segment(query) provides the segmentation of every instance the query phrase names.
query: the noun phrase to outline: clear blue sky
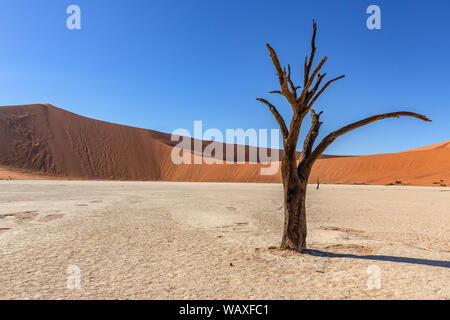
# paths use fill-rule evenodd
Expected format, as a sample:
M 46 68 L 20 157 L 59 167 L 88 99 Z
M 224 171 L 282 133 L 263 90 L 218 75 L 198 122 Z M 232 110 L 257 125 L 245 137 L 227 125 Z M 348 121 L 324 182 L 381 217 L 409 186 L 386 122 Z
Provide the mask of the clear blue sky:
M 177 128 L 192 129 L 194 120 L 202 120 L 205 128 L 277 128 L 277 124 L 265 106 L 256 101 L 256 97 L 270 98 L 286 118 L 290 119 L 290 107 L 280 99 L 266 93 L 277 88 L 277 80 L 265 46 L 267 41 L 276 49 L 283 64 L 291 63 L 295 79 L 301 80 L 304 56 L 309 51 L 313 17 L 318 21 L 317 58 L 327 55 L 329 59 L 324 68 L 330 76 L 347 75 L 345 79 L 338 82 L 317 102 L 316 109 L 325 111 L 321 136 L 344 125 L 374 114 L 406 109 L 425 114 L 434 120 L 431 124 L 408 118 L 386 120 L 358 130 L 341 138 L 326 151 L 330 154 L 365 154 L 395 152 L 450 139 L 450 22 L 450 1 L 422 1 L 403 0 L 387 1 L 346 0 L 315 1 L 207 0 L 203 1 L 91 0 L 17 0 L 0 2 L 0 105 L 49 103 L 85 116 L 117 123 L 169 132 Z M 80 5 L 82 12 L 82 30 L 66 29 L 66 8 L 72 4 Z M 366 29 L 366 9 L 371 3 L 381 6 L 382 30 Z

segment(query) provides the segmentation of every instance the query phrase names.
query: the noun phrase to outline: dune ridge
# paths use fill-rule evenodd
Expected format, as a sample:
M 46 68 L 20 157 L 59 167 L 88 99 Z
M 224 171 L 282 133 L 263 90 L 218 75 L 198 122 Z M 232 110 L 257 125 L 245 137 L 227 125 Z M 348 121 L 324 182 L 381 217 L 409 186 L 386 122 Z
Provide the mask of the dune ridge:
M 280 173 L 269 176 L 260 175 L 260 168 L 267 166 L 258 160 L 254 163 L 199 165 L 175 165 L 171 160 L 172 149 L 178 142 L 171 141 L 171 135 L 151 130 L 130 127 L 87 118 L 48 104 L 0 107 L 0 179 L 68 179 L 91 180 L 170 181 L 201 182 L 262 182 L 277 183 L 281 181 Z M 315 164 L 310 182 L 356 184 L 387 184 L 399 182 L 412 185 L 423 185 L 450 184 L 450 141 L 398 153 L 367 156 L 354 156 L 348 157 L 324 156 Z M 245 146 L 245 152 L 247 159 L 250 152 L 259 148 Z M 283 152 L 263 149 L 264 152 Z M 202 142 L 204 148 L 209 142 Z

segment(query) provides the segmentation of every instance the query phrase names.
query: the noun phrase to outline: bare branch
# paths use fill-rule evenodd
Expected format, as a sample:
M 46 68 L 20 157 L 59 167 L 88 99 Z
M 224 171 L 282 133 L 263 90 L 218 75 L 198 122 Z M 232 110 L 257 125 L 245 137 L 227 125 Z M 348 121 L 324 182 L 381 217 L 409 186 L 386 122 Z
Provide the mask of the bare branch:
M 303 148 L 302 153 L 300 157 L 300 161 L 298 167 L 300 168 L 308 157 L 310 156 L 313 147 L 319 133 L 320 128 L 324 122 L 320 122 L 320 116 L 321 116 L 323 112 L 318 113 L 318 114 L 313 110 L 311 110 L 311 126 L 303 144 Z
M 309 73 L 308 75 L 306 71 L 308 67 L 308 56 L 306 53 L 304 64 L 304 86 L 306 86 L 307 81 L 308 83 Z
M 299 168 L 303 163 L 310 155 L 312 151 L 313 146 L 317 137 L 319 133 L 319 129 L 323 123 L 319 121 L 321 116 L 323 112 L 316 114 L 314 110 L 310 110 L 311 118 L 311 127 L 305 139 L 299 165 Z
M 293 116 L 292 117 L 289 129 L 289 135 L 286 141 L 285 148 L 285 153 L 288 154 L 295 155 L 296 153 L 296 149 L 300 131 L 302 125 L 303 119 L 303 118 L 298 112 L 294 112 Z
M 294 112 L 298 112 L 297 91 L 296 93 L 295 87 L 290 78 L 290 67 L 288 64 L 289 73 L 286 72 L 286 68 L 282 68 L 276 53 L 274 49 L 267 43 L 267 47 L 270 53 L 270 56 L 275 67 L 277 72 L 282 93 L 291 105 Z M 288 88 L 291 87 L 292 91 Z
M 432 121 L 425 116 L 420 114 L 404 111 L 400 111 L 398 112 L 376 115 L 354 123 L 344 127 L 338 130 L 333 132 L 323 139 L 313 152 L 310 155 L 306 160 L 307 166 L 311 168 L 314 163 L 332 142 L 333 142 L 340 136 L 351 131 L 369 124 L 377 121 L 389 118 L 398 118 L 402 116 L 407 116 L 416 118 L 425 121 L 430 122 Z
M 282 92 L 278 90 L 276 90 L 268 92 L 271 94 L 278 94 L 283 95 L 283 93 Z
M 328 74 L 326 73 L 325 72 L 322 76 L 319 72 L 317 81 L 313 88 L 310 92 L 311 92 L 311 96 L 312 98 L 318 89 L 323 79 Z
M 316 37 L 317 25 L 314 19 L 313 21 L 313 34 L 311 44 L 311 54 L 308 62 L 307 64 L 305 60 L 304 80 L 304 85 L 306 88 L 307 81 L 308 83 L 310 71 L 312 66 L 316 50 L 315 41 Z
M 345 75 L 342 75 L 342 76 L 335 78 L 327 82 L 324 86 L 311 100 L 308 106 L 307 110 L 311 109 L 313 105 L 320 96 L 332 83 L 341 79 L 345 77 Z
M 291 69 L 289 63 L 288 66 L 288 71 L 287 80 L 289 84 L 290 88 L 291 91 L 295 99 L 297 98 L 297 93 L 296 88 L 291 79 Z
M 280 114 L 277 110 L 276 107 L 266 100 L 261 98 L 257 98 L 257 100 L 267 105 L 277 121 L 279 125 L 282 132 L 283 138 L 285 139 L 288 137 L 289 133 L 284 120 Z
M 322 67 L 326 61 L 328 57 L 324 57 L 314 71 L 304 87 L 302 92 L 299 98 L 297 99 L 298 103 L 303 104 L 304 104 L 305 101 L 307 101 L 307 97 L 310 97 L 309 92 L 310 91 L 308 91 L 312 84 L 314 80 L 314 79 L 319 72 Z M 302 112 L 304 111 L 303 109 Z
M 313 82 L 316 76 L 319 72 L 327 60 L 329 58 L 325 56 L 318 65 L 314 71 L 309 78 L 307 83 L 304 87 L 304 89 L 309 89 Z
M 266 44 L 267 47 L 270 53 L 270 56 L 277 72 L 280 84 L 280 85 L 283 89 L 286 85 L 284 81 L 283 70 L 280 64 L 279 60 L 275 51 L 269 44 Z

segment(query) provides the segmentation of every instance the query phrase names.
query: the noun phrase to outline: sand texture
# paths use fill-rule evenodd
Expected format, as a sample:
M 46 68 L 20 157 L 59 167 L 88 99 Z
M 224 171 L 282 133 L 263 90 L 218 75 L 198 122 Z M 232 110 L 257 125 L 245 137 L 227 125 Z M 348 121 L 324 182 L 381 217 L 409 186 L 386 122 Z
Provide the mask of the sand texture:
M 217 165 L 175 165 L 171 160 L 171 153 L 176 142 L 172 142 L 169 134 L 114 124 L 86 118 L 46 104 L 35 105 L 0 107 L 0 179 L 49 179 L 102 180 L 154 181 L 207 182 L 281 182 L 280 174 L 266 176 L 260 175 L 262 164 L 258 162 L 242 164 Z M 351 157 L 324 156 L 315 164 L 310 181 L 314 184 L 318 179 L 323 183 L 364 184 L 386 184 L 395 183 L 409 185 L 437 186 L 450 184 L 450 141 L 401 153 L 369 156 Z M 245 152 L 247 161 L 250 152 L 256 148 L 246 147 Z
M 280 184 L 242 184 L 133 182 L 31 181 L 0 181 L 0 299 L 105 299 L 360 299 L 450 299 L 450 192 L 445 188 L 324 185 L 318 190 L 311 186 L 308 191 L 309 253 L 303 255 L 288 251 L 283 252 L 270 247 L 279 245 L 282 226 L 282 190 Z M 67 289 L 67 267 L 77 265 L 81 272 L 81 289 Z M 381 270 L 380 289 L 368 290 L 368 267 Z

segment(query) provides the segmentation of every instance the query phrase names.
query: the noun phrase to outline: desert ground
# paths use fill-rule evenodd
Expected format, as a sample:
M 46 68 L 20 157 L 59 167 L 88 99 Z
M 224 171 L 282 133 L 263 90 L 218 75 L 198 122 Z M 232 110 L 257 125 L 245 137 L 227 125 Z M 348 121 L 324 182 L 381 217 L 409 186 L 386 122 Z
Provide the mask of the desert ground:
M 312 185 L 308 191 L 309 252 L 305 254 L 278 250 L 283 220 L 281 184 L 245 184 L 145 182 L 29 181 L 0 181 L 0 299 L 292 299 L 450 299 L 450 188 L 435 187 L 323 185 L 318 190 Z M 81 273 L 81 289 L 71 289 L 66 286 L 69 265 L 79 266 Z M 369 289 L 367 282 L 370 276 L 367 271 L 379 267 L 381 289 Z

